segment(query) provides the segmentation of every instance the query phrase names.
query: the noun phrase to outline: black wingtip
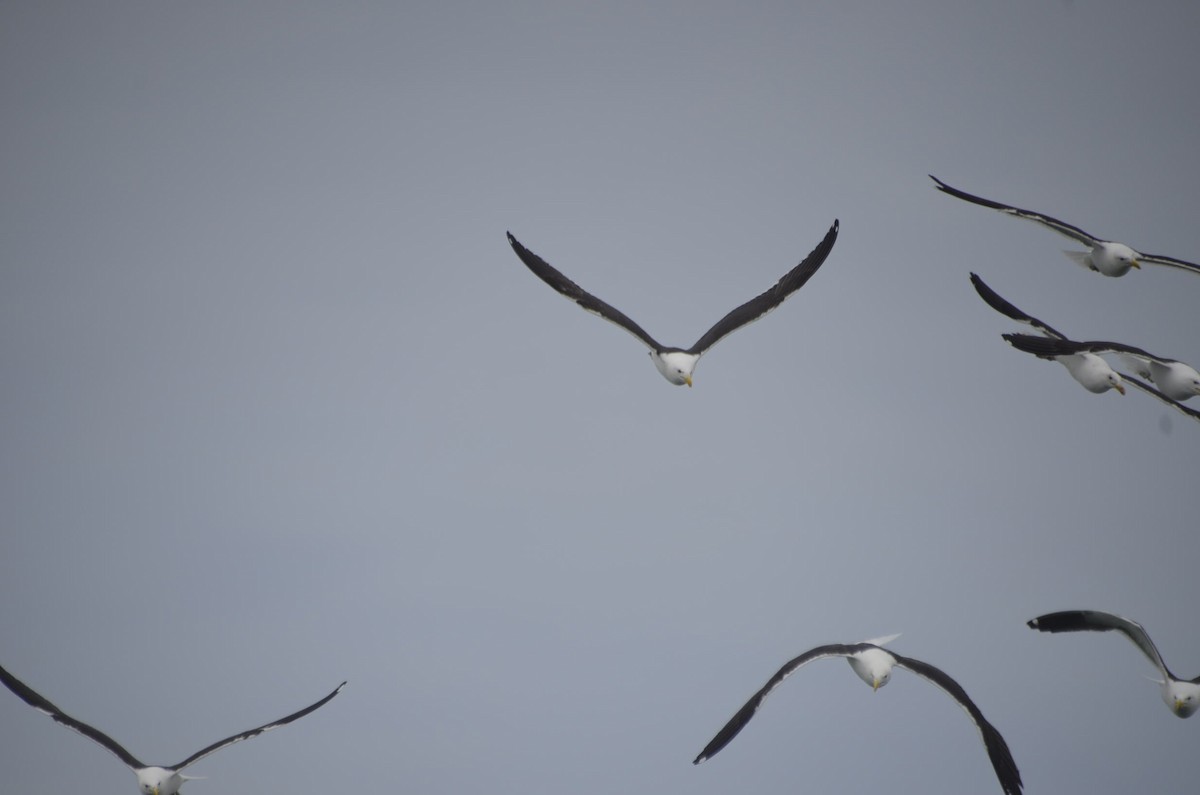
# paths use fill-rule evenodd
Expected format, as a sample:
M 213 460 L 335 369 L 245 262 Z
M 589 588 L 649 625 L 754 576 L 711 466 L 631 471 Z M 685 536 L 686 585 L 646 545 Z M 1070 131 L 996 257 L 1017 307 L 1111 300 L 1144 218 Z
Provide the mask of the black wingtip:
M 1034 629 L 1039 629 L 1038 619 L 1034 618 L 1027 621 L 1026 623 L 1029 628 Z

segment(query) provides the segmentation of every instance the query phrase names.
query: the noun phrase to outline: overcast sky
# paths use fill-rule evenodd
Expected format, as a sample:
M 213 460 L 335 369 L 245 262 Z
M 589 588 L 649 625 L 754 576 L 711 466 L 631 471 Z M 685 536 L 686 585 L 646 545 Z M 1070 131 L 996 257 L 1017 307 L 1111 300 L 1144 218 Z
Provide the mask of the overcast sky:
M 1030 793 L 1194 792 L 1200 720 L 1178 721 L 1160 701 L 1148 661 L 1119 636 L 1035 634 L 1023 622 L 1052 609 L 1102 608 L 1143 622 L 1178 675 L 1200 674 L 1198 425 L 1140 393 L 1089 395 L 1059 366 L 1015 351 L 999 338 L 1016 326 L 979 301 L 967 280 L 973 270 L 1010 301 L 1078 339 L 1111 339 L 1200 362 L 1200 276 L 1153 266 L 1115 280 L 1085 272 L 1059 252 L 1073 243 L 1045 229 L 939 194 L 928 173 L 971 192 L 1044 212 L 1150 252 L 1200 261 L 1199 7 L 1192 1 L 944 3 L 4 3 L 0 15 L 0 663 L 61 707 L 155 763 L 173 763 L 212 741 L 302 707 L 349 679 L 339 698 L 301 721 L 203 760 L 184 793 L 769 793 L 999 793 L 978 735 L 951 699 L 903 670 L 874 695 L 841 661 L 816 662 L 788 681 L 740 737 L 702 767 L 690 760 L 781 663 L 814 646 L 903 632 L 892 647 L 955 676 L 1008 741 Z M 564 301 L 525 269 L 506 244 L 505 230 L 669 344 L 687 346 L 730 308 L 766 288 L 810 251 L 837 217 L 842 234 L 823 268 L 776 313 L 726 339 L 699 363 L 694 389 L 668 385 L 633 338 Z M 134 778 L 116 758 L 0 691 L 0 777 L 7 793 L 133 793 Z

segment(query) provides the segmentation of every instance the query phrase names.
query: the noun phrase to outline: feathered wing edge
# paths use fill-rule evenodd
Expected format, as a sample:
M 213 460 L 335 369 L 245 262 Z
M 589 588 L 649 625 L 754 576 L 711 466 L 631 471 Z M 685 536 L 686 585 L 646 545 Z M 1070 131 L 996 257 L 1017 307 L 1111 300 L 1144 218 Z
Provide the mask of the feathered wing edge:
M 599 316 L 619 326 L 634 336 L 653 351 L 662 351 L 663 347 L 633 320 L 616 308 L 586 291 L 529 249 L 522 245 L 511 233 L 507 232 L 508 241 L 516 254 L 532 273 L 558 292 L 587 311 Z
M 178 771 L 229 745 L 242 741 L 287 724 L 307 715 L 324 705 L 336 696 L 347 683 L 343 682 L 330 693 L 316 702 L 300 710 L 282 718 L 252 729 L 231 736 L 210 745 L 190 756 L 170 769 Z
M 692 764 L 699 764 L 715 755 L 731 742 L 750 721 L 761 706 L 766 697 L 789 676 L 804 665 L 815 660 L 833 656 L 847 657 L 859 651 L 872 647 L 871 644 L 832 644 L 814 648 L 791 660 L 779 669 L 760 690 L 755 693 L 733 716 L 712 739 L 694 760 Z
M 948 185 L 930 173 L 930 178 L 936 183 L 936 187 L 941 191 L 962 200 L 1041 224 L 1090 248 L 1098 243 L 1100 239 L 1075 226 L 1045 214 L 1004 204 L 968 193 Z
M 698 356 L 703 354 L 725 336 L 738 329 L 761 318 L 779 306 L 793 293 L 798 290 L 812 277 L 825 261 L 836 242 L 840 226 L 839 220 L 835 219 L 823 239 L 804 260 L 782 277 L 772 287 L 750 300 L 733 309 L 701 336 L 686 352 Z
M 1062 334 L 1042 321 L 1024 312 L 998 294 L 976 274 L 973 271 L 970 275 L 971 282 L 979 296 L 991 307 L 998 312 L 1018 322 L 1027 324 L 1049 336 L 1065 340 L 1066 336 Z
M 52 703 L 19 680 L 4 668 L 0 666 L 0 680 L 16 695 L 31 706 L 56 722 L 81 734 L 107 749 L 132 769 L 136 770 L 147 767 L 113 739 L 99 730 L 68 715 Z
M 1003 736 L 984 716 L 957 681 L 941 670 L 925 662 L 892 653 L 897 665 L 907 669 L 935 685 L 951 696 L 971 718 L 979 732 L 1002 789 L 1008 795 L 1021 795 L 1023 784 L 1017 765 Z
M 1044 614 L 1028 621 L 1026 626 L 1039 631 L 1053 633 L 1085 631 L 1118 631 L 1131 641 L 1155 666 L 1165 677 L 1174 678 L 1162 657 L 1146 631 L 1139 623 L 1107 612 L 1091 610 L 1068 610 Z

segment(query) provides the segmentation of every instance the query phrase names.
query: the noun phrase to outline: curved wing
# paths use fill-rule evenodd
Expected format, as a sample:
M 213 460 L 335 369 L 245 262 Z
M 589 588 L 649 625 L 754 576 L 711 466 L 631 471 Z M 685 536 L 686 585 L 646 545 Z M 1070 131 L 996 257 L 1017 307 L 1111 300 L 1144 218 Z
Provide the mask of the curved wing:
M 1139 254 L 1138 262 L 1157 264 L 1189 271 L 1196 273 L 1200 273 L 1200 264 L 1160 255 Z
M 318 701 L 304 708 L 285 717 L 263 725 L 226 738 L 210 745 L 187 758 L 169 769 L 178 771 L 227 746 L 256 736 L 265 732 L 292 722 L 316 710 L 335 697 L 347 682 L 343 682 L 330 693 Z
M 988 722 L 979 709 L 955 680 L 939 669 L 922 661 L 893 654 L 897 665 L 907 669 L 935 685 L 951 696 L 971 718 L 980 734 L 998 779 L 1006 795 L 1021 795 L 1022 783 L 1019 771 L 1004 738 L 994 726 Z
M 829 657 L 847 657 L 869 648 L 874 648 L 873 644 L 834 644 L 817 647 L 789 661 L 757 692 L 751 697 L 713 738 L 694 760 L 692 764 L 699 764 L 722 750 L 749 722 L 760 707 L 767 696 L 797 669 L 812 661 Z
M 1014 320 L 1031 326 L 1046 335 L 1060 339 L 1066 339 L 1066 336 L 1038 319 L 1025 313 L 1006 300 L 993 290 L 976 274 L 971 272 L 970 279 L 976 291 L 983 300 L 995 310 Z
M 507 237 L 514 251 L 524 264 L 539 278 L 561 294 L 584 309 L 605 319 L 621 327 L 636 337 L 653 351 L 660 351 L 664 348 L 633 320 L 619 310 L 584 290 L 540 257 L 522 245 L 511 233 L 507 232 Z
M 786 274 L 773 286 L 756 297 L 735 308 L 705 332 L 686 353 L 701 355 L 725 336 L 741 327 L 759 319 L 780 305 L 789 296 L 803 286 L 822 265 L 832 249 L 839 233 L 839 222 L 836 218 L 823 239 L 802 262 Z
M 53 720 L 89 738 L 107 749 L 135 771 L 146 766 L 112 738 L 95 728 L 70 716 L 23 683 L 2 667 L 0 667 L 0 681 L 21 699 Z
M 1193 409 L 1186 406 L 1163 393 L 1154 387 L 1134 377 L 1119 371 L 1119 376 L 1127 383 L 1137 388 L 1168 405 L 1176 409 L 1190 418 L 1200 422 L 1200 410 Z
M 1072 610 L 1051 613 L 1037 617 L 1027 622 L 1028 627 L 1044 632 L 1105 631 L 1115 630 L 1122 633 L 1144 653 L 1166 678 L 1174 679 L 1157 649 L 1142 626 L 1136 622 L 1106 612 L 1087 610 Z
M 982 206 L 998 210 L 1016 217 L 1037 222 L 1084 245 L 1091 247 L 1102 241 L 1083 230 L 1065 222 L 1044 214 L 1003 204 L 967 193 L 946 184 L 932 175 L 929 175 L 939 190 L 957 198 Z

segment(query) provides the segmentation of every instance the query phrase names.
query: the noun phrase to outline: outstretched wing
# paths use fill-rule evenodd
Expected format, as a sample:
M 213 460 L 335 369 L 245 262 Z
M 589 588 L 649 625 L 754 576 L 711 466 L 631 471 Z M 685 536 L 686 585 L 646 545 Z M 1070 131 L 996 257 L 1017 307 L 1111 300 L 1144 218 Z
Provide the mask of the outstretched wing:
M 227 746 L 256 736 L 265 732 L 292 722 L 311 713 L 335 697 L 347 683 L 343 682 L 330 693 L 318 701 L 296 712 L 267 724 L 237 734 L 216 742 L 197 752 L 178 764 L 170 768 L 178 771 Z
M 1029 627 L 1043 632 L 1108 631 L 1115 630 L 1122 633 L 1144 653 L 1166 678 L 1174 678 L 1149 636 L 1141 625 L 1131 620 L 1101 611 L 1085 610 L 1068 610 L 1043 615 L 1026 622 Z
M 979 709 L 955 680 L 939 669 L 922 661 L 893 654 L 897 665 L 915 673 L 938 687 L 954 698 L 973 721 L 981 736 L 998 779 L 1006 795 L 1021 795 L 1022 783 L 1019 771 L 1004 738 L 994 726 L 988 722 Z
M 1139 254 L 1138 261 L 1142 263 L 1148 263 L 1157 264 L 1189 271 L 1196 273 L 1200 273 L 1200 264 L 1160 255 Z
M 1038 319 L 1027 314 L 1013 305 L 993 290 L 976 274 L 971 272 L 970 279 L 980 297 L 995 310 L 1016 321 L 1027 324 L 1048 336 L 1066 340 L 1066 336 Z
M 873 647 L 872 644 L 832 644 L 815 648 L 789 661 L 757 692 L 738 711 L 713 738 L 694 760 L 692 764 L 699 764 L 722 750 L 749 722 L 768 695 L 796 670 L 812 661 L 829 657 L 847 657 L 857 652 Z
M 1200 410 L 1193 409 L 1168 396 L 1149 384 L 1144 382 L 1139 379 L 1122 372 L 1118 372 L 1119 376 L 1126 382 L 1179 411 L 1194 420 L 1200 421 Z
M 524 264 L 539 278 L 558 292 L 586 310 L 603 318 L 621 327 L 636 337 L 653 351 L 659 351 L 664 348 L 635 322 L 619 310 L 586 291 L 568 278 L 540 257 L 522 245 L 509 231 L 507 237 L 514 251 Z
M 821 266 L 829 254 L 837 238 L 839 230 L 839 221 L 835 220 L 823 239 L 802 262 L 786 274 L 773 286 L 765 292 L 735 308 L 705 332 L 686 353 L 701 355 L 725 336 L 739 328 L 759 319 L 780 305 L 785 299 L 804 285 Z
M 929 175 L 939 190 L 960 199 L 982 206 L 998 210 L 1007 214 L 1039 223 L 1084 245 L 1091 247 L 1102 241 L 1083 230 L 1060 220 L 1044 214 L 1003 204 L 967 193 L 946 184 L 932 175 Z
M 57 722 L 85 736 L 106 748 L 132 769 L 137 770 L 146 766 L 110 737 L 97 729 L 70 716 L 19 680 L 4 668 L 0 666 L 0 680 L 14 693 L 28 704 Z

